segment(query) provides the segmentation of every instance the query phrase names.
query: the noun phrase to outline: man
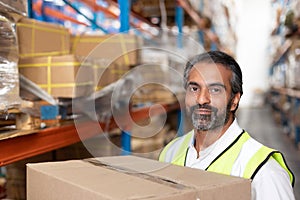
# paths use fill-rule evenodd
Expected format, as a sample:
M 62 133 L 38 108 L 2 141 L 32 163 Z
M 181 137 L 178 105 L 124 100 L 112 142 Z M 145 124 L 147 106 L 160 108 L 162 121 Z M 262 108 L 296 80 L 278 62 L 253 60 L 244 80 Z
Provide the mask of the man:
M 294 176 L 287 166 L 281 153 L 277 151 L 264 146 L 249 136 L 248 133 L 240 128 L 235 117 L 235 113 L 238 107 L 240 99 L 243 93 L 242 84 L 242 72 L 237 62 L 231 56 L 219 51 L 212 51 L 210 52 L 201 54 L 194 57 L 186 64 L 184 75 L 184 85 L 186 89 L 186 95 L 185 100 L 187 112 L 191 117 L 194 130 L 186 134 L 171 141 L 163 150 L 160 155 L 159 160 L 165 162 L 169 162 L 174 164 L 196 168 L 219 173 L 247 178 L 252 180 L 252 199 L 258 199 L 265 200 L 270 199 L 274 200 L 279 199 L 284 200 L 295 199 L 293 192 Z

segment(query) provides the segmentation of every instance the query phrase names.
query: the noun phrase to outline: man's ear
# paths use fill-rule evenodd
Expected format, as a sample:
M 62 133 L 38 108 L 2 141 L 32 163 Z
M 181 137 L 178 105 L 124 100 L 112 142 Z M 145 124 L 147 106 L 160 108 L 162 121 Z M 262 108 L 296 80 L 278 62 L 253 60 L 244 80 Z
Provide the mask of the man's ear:
M 235 94 L 231 102 L 231 107 L 230 111 L 232 111 L 236 110 L 240 100 L 241 95 L 239 94 L 241 93 L 236 93 L 238 94 Z

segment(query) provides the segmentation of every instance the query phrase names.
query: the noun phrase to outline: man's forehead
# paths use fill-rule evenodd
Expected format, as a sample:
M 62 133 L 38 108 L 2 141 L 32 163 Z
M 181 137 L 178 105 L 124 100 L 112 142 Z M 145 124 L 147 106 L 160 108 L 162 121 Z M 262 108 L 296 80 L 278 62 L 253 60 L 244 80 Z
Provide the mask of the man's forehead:
M 197 73 L 203 76 L 208 76 L 210 75 L 219 76 L 217 75 L 222 76 L 224 73 L 228 75 L 231 74 L 231 71 L 222 65 L 221 64 L 209 63 L 196 63 L 193 67 L 190 72 L 190 74 L 193 73 Z
M 220 64 L 210 63 L 198 63 L 194 65 L 189 74 L 188 81 L 189 82 L 195 82 L 202 85 L 203 84 L 207 85 L 217 83 L 221 83 L 226 85 L 230 84 L 232 73 L 229 69 Z M 204 83 L 199 83 L 201 82 L 206 82 Z

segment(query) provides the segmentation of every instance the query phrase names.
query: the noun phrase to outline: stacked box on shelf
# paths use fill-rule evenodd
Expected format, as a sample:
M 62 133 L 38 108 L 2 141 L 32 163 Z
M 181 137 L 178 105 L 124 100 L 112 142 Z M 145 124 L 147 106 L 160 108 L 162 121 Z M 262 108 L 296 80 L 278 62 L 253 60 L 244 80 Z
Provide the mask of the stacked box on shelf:
M 69 30 L 60 25 L 51 23 L 43 22 L 33 19 L 28 18 L 20 15 L 14 15 L 14 19 L 16 22 L 16 27 L 19 46 L 19 57 L 22 58 L 31 57 L 50 56 L 63 55 L 70 54 L 70 35 Z
M 271 66 L 271 72 L 269 80 L 270 84 L 270 86 L 280 88 L 286 87 L 287 83 L 287 73 L 288 65 L 287 52 L 289 48 L 290 48 L 292 43 L 291 40 L 287 39 L 284 43 L 280 42 L 281 46 L 277 48 L 274 52 L 273 58 Z
M 176 87 L 176 84 L 172 84 L 176 78 L 173 77 L 171 72 L 169 68 L 165 68 L 166 65 L 154 64 L 145 64 L 137 71 L 135 79 L 137 80 L 137 89 L 133 95 L 131 99 L 133 104 L 146 103 L 172 103 L 176 102 L 176 97 L 177 95 L 172 87 Z
M 92 89 L 91 66 L 82 65 L 82 63 L 77 59 L 75 55 L 70 54 L 70 35 L 69 30 L 60 25 L 39 21 L 18 15 L 14 15 L 14 19 L 16 22 L 16 27 L 19 45 L 19 69 L 20 73 L 46 91 L 55 98 L 74 98 L 90 94 Z M 80 75 L 78 74 L 78 70 L 80 70 Z
M 82 59 L 82 61 L 88 61 L 94 63 L 94 75 L 95 87 L 97 90 L 109 84 L 114 82 L 123 76 L 130 68 L 130 66 L 136 65 L 138 63 L 139 53 L 139 40 L 137 36 L 126 34 L 117 34 L 115 35 L 87 35 L 73 36 L 71 39 L 71 53 Z
M 108 85 L 120 79 L 130 68 L 129 66 L 123 65 L 117 65 L 119 64 L 113 62 L 111 63 L 107 63 L 107 60 L 103 59 L 87 59 L 83 62 L 89 62 L 93 64 L 93 81 L 95 90 L 99 90 Z
M 150 102 L 153 103 L 166 103 L 166 104 L 170 103 L 175 103 L 176 101 L 176 96 L 167 88 L 162 85 L 158 84 L 150 83 L 152 84 L 148 84 L 141 86 L 143 87 L 139 87 L 133 95 L 131 99 L 131 100 L 133 104 L 146 103 Z
M 27 58 L 21 58 L 19 61 L 19 69 L 20 73 L 31 80 L 42 88 L 54 97 L 58 97 L 71 98 L 79 97 L 91 94 L 92 90 L 92 79 L 91 66 L 86 63 L 83 66 L 82 63 L 78 61 L 74 55 L 64 55 L 60 56 L 37 57 Z M 81 70 L 79 75 L 78 70 Z
M 298 76 L 300 73 L 300 40 L 298 39 L 294 39 L 288 53 L 288 57 L 287 62 L 288 60 L 287 75 L 287 87 L 290 88 L 300 89 L 300 81 Z

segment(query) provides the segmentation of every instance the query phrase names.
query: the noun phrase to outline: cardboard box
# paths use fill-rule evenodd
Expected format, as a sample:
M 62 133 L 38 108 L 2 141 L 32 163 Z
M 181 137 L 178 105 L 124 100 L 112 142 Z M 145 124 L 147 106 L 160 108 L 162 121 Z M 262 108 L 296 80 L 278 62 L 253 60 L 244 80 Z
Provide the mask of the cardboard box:
M 300 69 L 300 53 L 299 55 L 300 47 L 300 39 L 294 39 L 288 52 L 287 56 L 286 75 L 286 87 L 290 88 L 299 89 L 300 89 L 300 81 L 298 75 L 299 77 Z
M 176 96 L 172 92 L 160 85 L 152 84 L 147 84 L 149 85 L 145 85 L 137 89 L 131 98 L 131 102 L 136 105 L 136 104 L 145 103 L 153 103 L 170 104 L 175 103 L 177 100 Z
M 138 54 L 139 42 L 137 36 L 126 34 L 110 34 L 104 35 L 99 36 L 95 35 L 89 35 L 71 36 L 71 53 L 75 55 L 84 59 L 88 57 L 90 59 L 95 59 L 100 60 L 107 65 L 114 62 L 127 66 L 134 65 L 138 62 Z
M 16 27 L 19 46 L 19 55 L 21 58 L 28 57 L 46 56 L 63 55 L 70 54 L 70 34 L 67 28 L 60 25 L 51 23 L 43 22 L 25 17 L 16 15 L 15 14 L 14 18 L 16 22 Z
M 93 81 L 92 72 L 91 66 L 88 66 L 86 62 L 84 66 L 76 59 L 74 55 L 66 55 L 62 56 L 51 56 L 45 57 L 23 58 L 19 59 L 19 72 L 29 79 L 35 83 L 54 97 L 58 97 L 71 98 L 78 97 L 91 94 L 93 90 Z M 78 74 L 78 70 L 80 70 L 80 77 Z
M 121 66 L 116 63 L 111 63 L 110 65 L 106 66 L 98 62 L 99 63 L 94 63 L 93 68 L 94 80 L 96 88 L 95 89 L 96 91 L 101 89 L 106 86 L 118 80 L 129 70 L 129 66 Z
M 172 165 L 148 159 L 131 156 L 117 156 L 115 157 L 105 157 L 87 160 L 76 160 L 60 162 L 56 162 L 32 164 L 27 164 L 27 199 L 32 200 L 48 200 L 52 199 L 61 200 L 70 199 L 74 200 L 91 199 L 106 199 L 113 200 L 128 199 L 135 200 L 139 199 L 160 200 L 181 200 L 192 199 L 211 200 L 215 199 L 230 200 L 250 200 L 251 189 L 249 180 L 213 173 L 191 168 Z
M 138 63 L 139 55 L 139 46 L 140 46 L 138 38 L 136 36 L 127 34 L 116 34 L 114 35 L 104 35 L 100 36 L 90 35 L 85 35 L 75 36 L 71 37 L 71 53 L 75 55 L 79 58 L 83 60 L 87 60 L 94 63 L 94 69 L 95 81 L 97 86 L 97 90 L 100 89 L 109 84 L 116 81 L 124 75 L 130 68 L 130 66 L 136 65 Z

